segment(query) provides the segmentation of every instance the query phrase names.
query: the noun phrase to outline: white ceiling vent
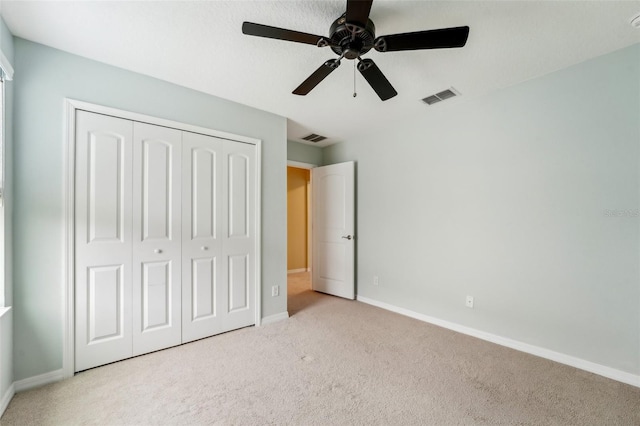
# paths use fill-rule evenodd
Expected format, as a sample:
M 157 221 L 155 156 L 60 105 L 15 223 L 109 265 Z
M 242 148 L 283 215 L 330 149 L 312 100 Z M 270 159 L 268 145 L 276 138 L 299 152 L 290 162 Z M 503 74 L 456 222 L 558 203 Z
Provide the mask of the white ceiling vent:
M 431 105 L 456 96 L 459 96 L 459 92 L 452 87 L 452 88 L 442 91 L 434 95 L 432 95 L 422 99 L 423 102 L 429 105 Z
M 328 138 L 326 137 L 315 134 L 311 134 L 309 135 L 304 137 L 301 139 L 308 141 L 316 143 L 324 140 Z

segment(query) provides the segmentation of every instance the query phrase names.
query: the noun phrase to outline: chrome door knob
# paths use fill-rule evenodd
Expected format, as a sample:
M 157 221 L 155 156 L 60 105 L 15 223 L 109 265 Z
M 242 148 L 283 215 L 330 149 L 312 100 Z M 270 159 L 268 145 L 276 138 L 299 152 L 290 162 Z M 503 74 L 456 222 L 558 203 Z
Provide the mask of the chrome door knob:
M 160 249 L 156 249 L 155 248 L 154 253 L 158 254 L 162 253 L 162 250 Z
M 203 251 L 209 250 L 208 249 L 208 247 L 206 246 L 201 246 L 200 250 L 201 249 Z
M 346 235 L 348 236 L 342 236 L 341 238 L 345 239 L 350 240 L 353 238 L 351 235 Z

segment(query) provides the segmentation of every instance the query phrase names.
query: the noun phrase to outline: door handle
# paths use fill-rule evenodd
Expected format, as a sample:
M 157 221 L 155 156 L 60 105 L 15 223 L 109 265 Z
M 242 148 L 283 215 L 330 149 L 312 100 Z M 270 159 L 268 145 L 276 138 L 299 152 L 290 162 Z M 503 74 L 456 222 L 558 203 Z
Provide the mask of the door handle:
M 350 240 L 353 238 L 351 235 L 346 235 L 348 236 L 342 236 L 341 238 L 345 239 Z
M 156 249 L 155 248 L 154 253 L 158 254 L 162 253 L 162 250 L 160 249 Z

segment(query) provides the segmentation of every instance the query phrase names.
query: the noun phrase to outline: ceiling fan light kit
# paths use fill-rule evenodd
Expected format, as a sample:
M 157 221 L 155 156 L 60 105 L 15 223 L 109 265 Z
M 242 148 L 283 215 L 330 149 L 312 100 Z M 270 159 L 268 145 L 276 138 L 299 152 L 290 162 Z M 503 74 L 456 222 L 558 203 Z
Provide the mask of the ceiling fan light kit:
M 361 57 L 372 49 L 382 53 L 397 51 L 464 47 L 469 33 L 469 27 L 465 26 L 388 35 L 375 38 L 375 24 L 368 18 L 373 0 L 347 0 L 347 11 L 331 24 L 328 38 L 321 36 L 244 21 L 242 28 L 243 34 L 314 45 L 321 48 L 328 47 L 339 57 L 325 62 L 292 92 L 297 95 L 306 95 L 332 72 L 339 67 L 342 59 L 358 60 L 357 69 L 373 89 L 383 102 L 397 95 L 396 91 L 375 63 L 369 58 L 364 59 Z

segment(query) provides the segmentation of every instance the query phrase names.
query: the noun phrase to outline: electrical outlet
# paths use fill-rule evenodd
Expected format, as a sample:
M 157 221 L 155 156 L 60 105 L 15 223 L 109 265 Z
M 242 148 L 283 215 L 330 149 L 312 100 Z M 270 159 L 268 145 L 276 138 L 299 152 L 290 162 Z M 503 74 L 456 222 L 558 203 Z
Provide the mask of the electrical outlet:
M 378 284 L 379 286 L 379 277 L 376 275 L 374 275 L 373 278 L 373 285 L 377 286 Z
M 272 297 L 276 297 L 279 296 L 279 286 L 277 285 L 273 286 L 272 287 Z
M 473 296 L 466 296 L 466 307 L 471 308 L 475 307 L 474 306 L 474 300 Z

